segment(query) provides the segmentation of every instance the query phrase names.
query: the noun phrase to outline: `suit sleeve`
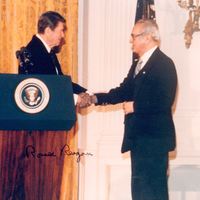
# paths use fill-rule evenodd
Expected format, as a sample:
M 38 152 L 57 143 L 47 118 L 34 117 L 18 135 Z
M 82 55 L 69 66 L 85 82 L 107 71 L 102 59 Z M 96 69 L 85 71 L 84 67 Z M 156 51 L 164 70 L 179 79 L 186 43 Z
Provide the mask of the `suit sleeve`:
M 87 90 L 87 89 L 83 87 L 78 84 L 72 82 L 73 93 L 75 94 L 79 94 L 83 92 L 86 92 Z
M 133 74 L 134 66 L 132 65 L 127 76 L 119 86 L 119 87 L 114 88 L 112 89 L 107 93 L 96 93 L 97 101 L 98 101 L 96 105 L 116 104 L 119 103 L 130 100 L 132 100 L 133 95 L 132 86 L 133 78 Z

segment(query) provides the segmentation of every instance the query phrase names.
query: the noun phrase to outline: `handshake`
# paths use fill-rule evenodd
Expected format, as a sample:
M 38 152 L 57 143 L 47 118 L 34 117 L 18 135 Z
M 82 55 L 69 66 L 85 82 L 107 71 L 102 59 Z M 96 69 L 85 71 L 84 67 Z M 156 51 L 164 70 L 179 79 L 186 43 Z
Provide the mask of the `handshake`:
M 77 106 L 80 108 L 85 108 L 91 106 L 93 104 L 97 104 L 98 102 L 97 96 L 93 94 L 94 95 L 90 95 L 87 93 L 81 93 L 78 95 Z M 124 114 L 126 115 L 134 112 L 134 101 L 124 101 L 122 105 L 122 109 L 124 110 Z
M 85 92 L 81 93 L 78 95 L 77 106 L 80 108 L 85 108 L 93 104 L 96 104 L 98 102 L 97 99 L 96 95 L 90 95 L 87 93 L 83 93 Z

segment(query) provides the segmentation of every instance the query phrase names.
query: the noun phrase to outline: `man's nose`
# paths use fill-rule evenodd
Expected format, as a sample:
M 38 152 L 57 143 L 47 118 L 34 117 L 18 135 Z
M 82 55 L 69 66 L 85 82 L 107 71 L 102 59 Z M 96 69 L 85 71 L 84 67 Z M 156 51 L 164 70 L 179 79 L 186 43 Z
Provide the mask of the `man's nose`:
M 129 42 L 130 43 L 132 44 L 133 43 L 133 39 L 134 38 L 130 37 Z
M 63 38 L 64 38 L 65 35 L 63 31 L 61 34 L 62 39 Z

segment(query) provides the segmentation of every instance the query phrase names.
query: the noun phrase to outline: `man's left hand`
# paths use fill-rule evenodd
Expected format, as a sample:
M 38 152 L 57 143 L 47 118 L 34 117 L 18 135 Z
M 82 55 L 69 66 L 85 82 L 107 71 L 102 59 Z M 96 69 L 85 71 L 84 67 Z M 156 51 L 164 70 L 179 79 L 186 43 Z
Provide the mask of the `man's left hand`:
M 123 105 L 124 114 L 126 115 L 130 113 L 133 113 L 134 111 L 134 102 L 132 101 L 128 101 L 130 102 L 124 102 Z

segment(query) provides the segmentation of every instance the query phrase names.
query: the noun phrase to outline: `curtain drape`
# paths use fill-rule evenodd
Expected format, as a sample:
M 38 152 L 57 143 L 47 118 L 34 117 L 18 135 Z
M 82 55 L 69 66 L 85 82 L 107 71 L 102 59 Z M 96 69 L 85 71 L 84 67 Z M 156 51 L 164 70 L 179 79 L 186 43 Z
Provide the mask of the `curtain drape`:
M 41 199 L 46 200 L 76 200 L 78 187 L 78 164 L 75 156 L 65 156 L 61 159 L 49 160 L 51 159 L 36 160 L 28 160 L 24 155 L 24 151 L 28 144 L 34 144 L 38 151 L 49 151 L 62 148 L 65 144 L 69 145 L 72 152 L 77 152 L 77 141 L 76 126 L 70 132 L 61 131 L 55 132 L 47 131 L 33 131 L 32 133 L 25 131 L 0 131 L 0 199 L 20 199 L 24 198 L 28 200 L 37 200 Z M 61 52 L 58 56 L 61 64 L 63 73 L 70 75 L 75 83 L 77 80 L 77 43 L 78 9 L 78 0 L 0 0 L 0 73 L 17 73 L 17 61 L 15 53 L 21 47 L 26 45 L 37 31 L 37 22 L 40 15 L 44 12 L 50 10 L 57 11 L 65 17 L 67 22 L 66 43 L 63 47 Z

